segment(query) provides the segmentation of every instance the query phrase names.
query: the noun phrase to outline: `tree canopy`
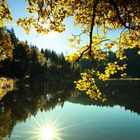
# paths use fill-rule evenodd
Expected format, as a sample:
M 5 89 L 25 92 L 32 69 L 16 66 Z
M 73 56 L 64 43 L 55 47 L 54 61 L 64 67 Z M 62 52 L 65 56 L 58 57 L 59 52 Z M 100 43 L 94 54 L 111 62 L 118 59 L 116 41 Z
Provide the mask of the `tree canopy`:
M 14 45 L 12 44 L 10 35 L 4 30 L 2 29 L 0 29 L 0 61 L 1 61 L 9 57 L 11 57 L 11 56 L 13 52 Z
M 66 61 L 65 57 L 64 57 L 63 53 L 59 54 L 58 54 L 54 51 L 53 51 L 46 49 L 42 49 L 41 51 L 34 45 L 29 45 L 27 41 L 24 42 L 19 40 L 15 33 L 13 29 L 9 30 L 11 29 L 2 28 L 0 34 L 1 38 L 0 39 L 1 46 L 0 47 L 0 58 L 1 56 L 0 65 L 0 77 L 2 76 L 6 77 L 19 79 L 21 81 L 24 79 L 29 80 L 48 81 L 54 81 L 68 79 L 74 79 L 78 78 L 80 73 L 80 69 L 79 65 L 75 65 L 73 66 L 71 62 Z
M 53 30 L 59 32 L 63 32 L 65 29 L 64 20 L 69 17 L 73 17 L 74 21 L 74 25 L 81 28 L 81 34 L 73 35 L 69 40 L 77 49 L 77 53 L 72 53 L 67 57 L 69 61 L 73 61 L 74 62 L 78 61 L 82 58 L 91 59 L 94 66 L 97 62 L 98 67 L 94 67 L 81 74 L 82 79 L 77 82 L 77 89 L 84 90 L 93 98 L 94 92 L 98 92 L 97 97 L 101 95 L 100 91 L 96 85 L 95 76 L 102 80 L 106 80 L 110 78 L 114 74 L 118 72 L 116 71 L 121 71 L 125 70 L 127 65 L 120 62 L 126 58 L 126 54 L 124 53 L 126 49 L 131 49 L 136 48 L 138 49 L 137 53 L 140 54 L 140 0 L 78 0 L 24 0 L 29 3 L 26 9 L 31 16 L 18 19 L 17 24 L 27 31 L 25 32 L 29 33 L 31 28 L 35 28 L 38 33 L 48 33 Z M 11 21 L 12 19 L 8 5 L 5 0 L 0 0 L 0 27 L 4 26 L 5 21 Z M 111 49 L 115 49 L 115 56 L 118 61 L 109 62 L 107 61 L 108 53 Z M 80 47 L 82 35 L 86 35 L 89 37 L 89 41 L 85 44 Z M 114 34 L 115 31 L 119 31 L 119 33 L 115 38 L 111 38 L 108 36 Z M 100 71 L 98 68 L 101 63 L 104 63 L 104 71 Z M 122 73 L 122 77 L 126 75 L 125 73 Z

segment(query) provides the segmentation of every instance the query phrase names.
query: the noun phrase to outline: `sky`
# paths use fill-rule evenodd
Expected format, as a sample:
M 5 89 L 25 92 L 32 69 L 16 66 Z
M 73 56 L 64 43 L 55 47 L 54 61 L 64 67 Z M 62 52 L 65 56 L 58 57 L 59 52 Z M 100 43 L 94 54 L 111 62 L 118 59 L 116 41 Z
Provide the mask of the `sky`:
M 59 53 L 63 52 L 65 55 L 74 50 L 75 49 L 71 48 L 67 40 L 68 38 L 72 36 L 72 34 L 76 34 L 81 31 L 78 28 L 74 27 L 72 23 L 73 23 L 73 19 L 71 18 L 69 18 L 64 21 L 66 24 L 66 30 L 62 33 L 60 33 L 52 32 L 47 35 L 37 34 L 33 28 L 28 36 L 25 31 L 20 27 L 16 25 L 16 23 L 17 19 L 21 17 L 25 17 L 29 15 L 25 9 L 27 5 L 27 3 L 22 0 L 7 0 L 8 3 L 11 11 L 11 13 L 14 19 L 12 24 L 8 23 L 6 24 L 7 28 L 14 28 L 15 33 L 19 40 L 27 40 L 28 43 L 34 45 L 36 45 L 41 51 L 41 48 L 45 49 L 46 48 L 52 50 L 53 50 L 58 53 Z
M 28 36 L 25 31 L 20 27 L 16 25 L 16 20 L 17 22 L 18 18 L 25 17 L 29 16 L 28 15 L 27 11 L 25 10 L 27 5 L 27 1 L 26 3 L 25 0 L 7 0 L 8 3 L 13 17 L 14 19 L 12 24 L 8 23 L 6 24 L 7 28 L 14 28 L 15 33 L 19 40 L 27 41 L 28 43 L 32 45 L 36 45 L 39 49 L 40 51 L 43 47 L 43 49 L 48 49 L 53 50 L 57 53 L 59 53 L 63 52 L 65 56 L 66 55 L 71 52 L 75 50 L 69 46 L 71 45 L 69 44 L 67 39 L 70 37 L 72 37 L 72 34 L 80 34 L 80 29 L 76 27 L 74 27 L 73 23 L 73 19 L 72 17 L 65 20 L 64 22 L 66 25 L 66 30 L 62 33 L 60 33 L 52 32 L 46 35 L 38 34 L 36 33 L 34 29 L 33 28 Z M 122 31 L 120 30 L 110 33 L 109 33 L 108 37 L 110 38 L 114 38 Z M 83 42 L 81 43 L 83 44 L 89 40 L 86 39 L 88 38 L 84 36 L 82 39 Z

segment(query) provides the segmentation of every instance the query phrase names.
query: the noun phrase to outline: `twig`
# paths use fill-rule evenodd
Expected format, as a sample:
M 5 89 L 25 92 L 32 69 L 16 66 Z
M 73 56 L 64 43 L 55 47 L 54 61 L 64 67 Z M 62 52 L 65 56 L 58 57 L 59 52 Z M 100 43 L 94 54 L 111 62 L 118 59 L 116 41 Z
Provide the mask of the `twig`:
M 83 51 L 82 52 L 74 64 L 79 61 L 82 57 L 84 53 L 90 49 L 90 46 L 87 47 L 89 48 L 87 48 Z M 109 41 L 111 39 L 107 39 L 103 40 L 95 44 L 94 46 L 98 45 L 105 41 Z

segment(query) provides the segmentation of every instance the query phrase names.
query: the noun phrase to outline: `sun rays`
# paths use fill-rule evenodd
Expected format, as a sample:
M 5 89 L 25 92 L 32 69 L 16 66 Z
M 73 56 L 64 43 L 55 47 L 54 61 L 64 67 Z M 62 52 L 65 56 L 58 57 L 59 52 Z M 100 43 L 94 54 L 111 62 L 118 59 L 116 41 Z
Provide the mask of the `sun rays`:
M 40 112 L 37 116 L 33 117 L 33 116 L 27 120 L 27 125 L 21 129 L 23 130 L 17 133 L 21 138 L 23 137 L 29 140 L 63 140 L 67 138 L 71 138 L 75 135 L 73 135 L 73 130 L 77 131 L 78 127 L 84 126 L 86 123 L 90 123 L 84 120 L 82 121 L 69 121 L 72 123 L 69 123 L 65 120 L 63 115 L 62 114 L 62 113 L 57 114 L 57 116 L 55 115 L 49 115 L 49 114 L 44 112 L 43 115 L 40 115 Z
M 34 119 L 34 122 L 33 126 L 30 126 L 30 130 L 27 132 L 25 133 L 30 133 L 30 137 L 29 140 L 62 140 L 61 137 L 61 135 L 63 135 L 60 128 L 59 127 L 57 120 L 57 119 L 52 121 L 52 120 L 46 117 L 42 117 L 44 118 L 38 120 Z

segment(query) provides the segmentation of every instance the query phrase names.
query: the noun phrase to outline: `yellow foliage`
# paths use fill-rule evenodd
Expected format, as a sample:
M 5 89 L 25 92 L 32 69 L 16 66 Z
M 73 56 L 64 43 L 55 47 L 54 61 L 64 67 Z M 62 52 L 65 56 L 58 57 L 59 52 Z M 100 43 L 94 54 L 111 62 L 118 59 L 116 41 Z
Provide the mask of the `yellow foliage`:
M 46 59 L 44 55 L 45 54 L 43 54 L 39 52 L 38 51 L 37 56 L 38 62 L 42 65 L 44 65 L 46 61 Z
M 0 32 L 0 61 L 5 59 L 8 58 L 12 57 L 13 50 L 14 46 L 11 41 L 11 37 L 10 37 L 9 33 L 6 32 L 2 30 Z
M 106 101 L 105 95 L 104 97 L 101 93 L 101 92 L 97 86 L 94 78 L 93 77 L 93 73 L 90 71 L 82 73 L 81 74 L 81 79 L 77 81 L 75 81 L 76 85 L 76 89 L 83 91 L 86 91 L 86 94 L 90 96 L 92 98 L 96 100 L 100 100 L 104 102 L 105 101 Z
M 0 3 L 0 28 L 4 27 L 4 22 L 11 22 L 12 21 L 12 17 L 10 11 L 10 10 L 6 1 L 7 0 L 1 0 Z
M 6 93 L 14 89 L 14 81 L 11 79 L 7 79 L 3 77 L 1 77 L 0 80 L 0 101 Z
M 28 34 L 31 28 L 35 28 L 38 33 L 48 33 L 53 30 L 59 32 L 63 32 L 65 29 L 64 20 L 69 17 L 74 17 L 74 25 L 75 25 L 81 28 L 81 34 L 77 36 L 77 35 L 69 39 L 69 42 L 73 45 L 70 45 L 78 50 L 74 53 L 71 53 L 67 58 L 67 60 L 72 61 L 76 61 L 80 58 L 84 58 L 89 59 L 98 60 L 99 63 L 106 60 L 108 56 L 108 51 L 112 50 L 112 48 L 116 48 L 116 56 L 120 61 L 126 59 L 126 57 L 124 54 L 124 50 L 130 48 L 140 48 L 140 22 L 139 24 L 140 18 L 139 9 L 140 5 L 138 0 L 133 1 L 131 0 L 126 0 L 128 1 L 122 0 L 118 1 L 112 0 L 108 1 L 104 0 L 98 1 L 100 0 L 50 0 L 26 0 L 28 3 L 27 10 L 31 16 L 29 17 L 20 18 L 16 23 L 21 26 Z M 83 73 L 81 81 L 76 82 L 77 86 L 77 89 L 87 91 L 86 93 L 90 95 L 91 97 L 96 95 L 92 92 L 97 91 L 97 96 L 100 95 L 100 92 L 95 84 L 92 74 L 95 74 L 99 79 L 103 80 L 107 80 L 110 76 L 114 74 L 119 70 L 123 71 L 126 67 L 125 65 L 121 66 L 116 62 L 112 62 L 105 65 L 104 72 L 101 72 L 96 70 L 91 70 L 87 73 Z M 0 4 L 0 27 L 4 26 L 4 22 L 12 20 L 8 6 L 6 0 L 2 0 Z M 81 43 L 80 36 L 83 34 L 89 36 L 89 42 L 80 47 Z M 123 31 L 118 35 L 118 37 L 116 33 L 116 39 L 108 39 L 108 31 L 112 33 L 117 30 Z M 95 30 L 93 34 L 92 28 Z M 123 78 L 126 74 L 122 74 Z M 140 51 L 137 52 L 140 54 Z

